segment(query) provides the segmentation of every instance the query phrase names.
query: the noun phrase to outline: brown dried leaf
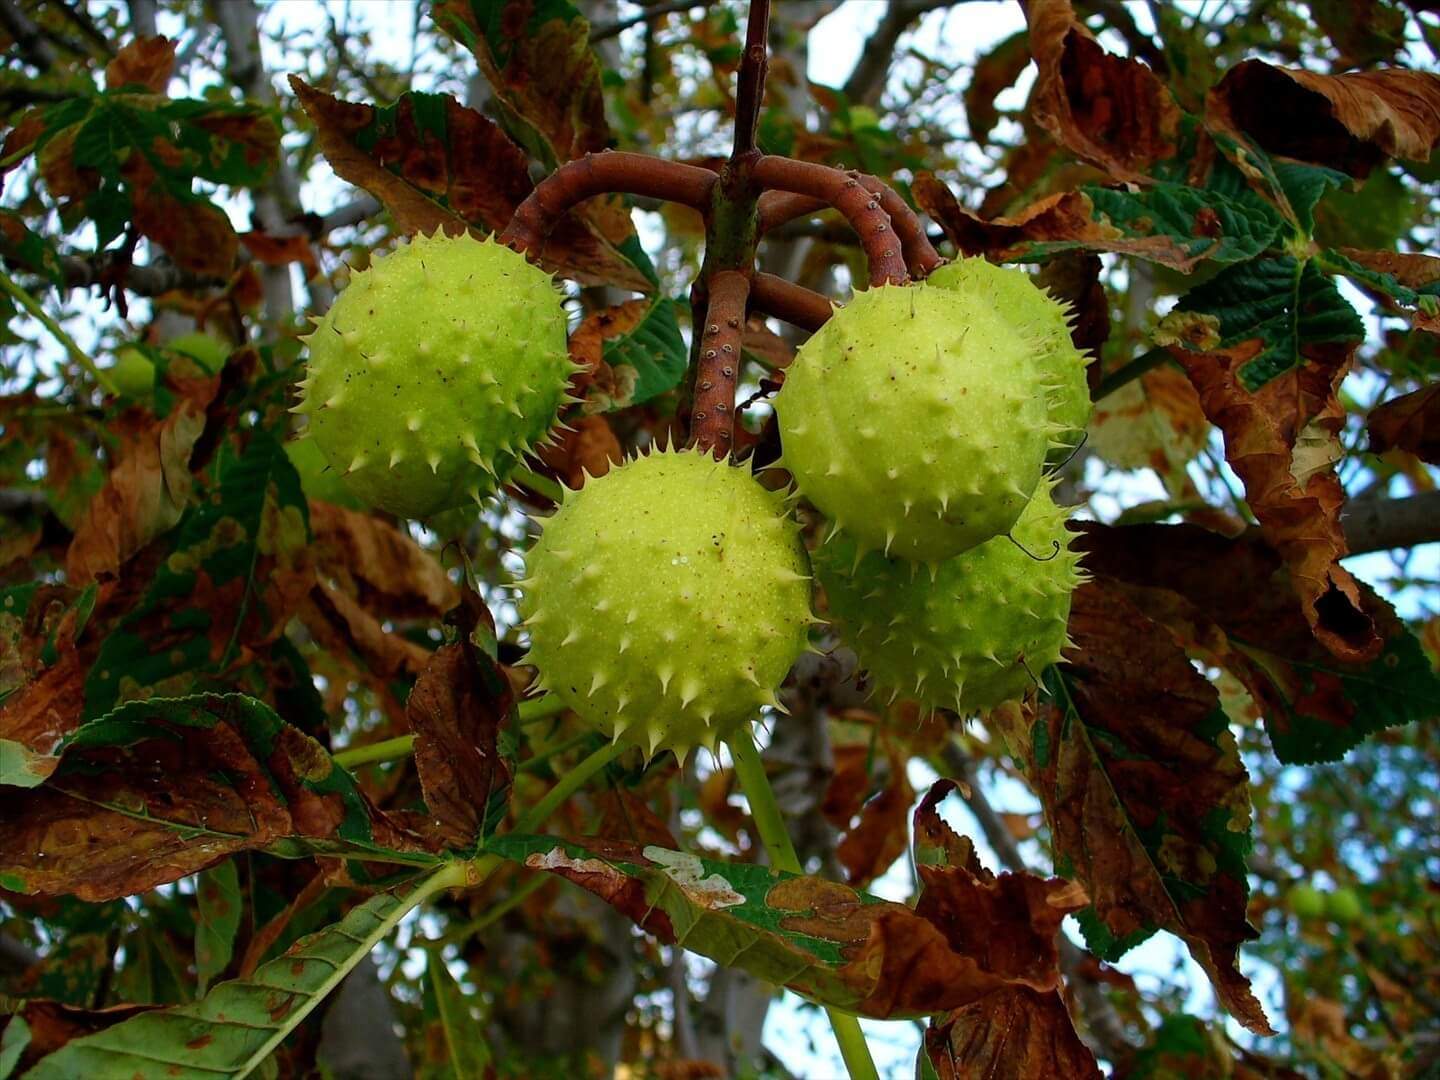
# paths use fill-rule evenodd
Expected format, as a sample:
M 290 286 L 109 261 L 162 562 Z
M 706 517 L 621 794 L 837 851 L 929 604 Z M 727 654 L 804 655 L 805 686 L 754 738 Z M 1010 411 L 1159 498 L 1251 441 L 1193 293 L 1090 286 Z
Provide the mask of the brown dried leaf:
M 914 911 L 942 931 L 956 953 L 974 958 L 985 971 L 1043 992 L 1058 987 L 1060 980 L 1056 935 L 1065 916 L 1086 906 L 1088 899 L 1082 886 L 1058 878 L 1044 879 L 1029 873 L 1002 873 L 998 877 L 982 866 L 970 840 L 954 833 L 938 814 L 937 807 L 956 786 L 954 781 L 942 779 L 933 785 L 915 812 L 916 868 L 923 889 Z
M 1103 266 L 1097 254 L 1068 252 L 1056 255 L 1043 264 L 1035 279 L 1037 285 L 1047 290 L 1056 299 L 1068 304 L 1073 314 L 1071 337 L 1076 348 L 1094 360 L 1098 360 L 1111 328 L 1109 301 L 1100 279 Z M 1100 364 L 1092 362 L 1086 371 L 1092 388 L 1099 382 Z
M 157 1007 L 149 1004 L 122 1004 L 100 1009 L 89 1009 L 53 1000 L 32 999 L 15 1003 L 15 1011 L 6 1017 L 0 1017 L 0 1035 L 17 1018 L 23 1020 L 29 1030 L 29 1039 L 17 1062 L 17 1075 L 73 1039 L 96 1033 L 138 1014 Z
M 1214 690 L 1165 631 L 1103 578 L 1075 591 L 1069 630 L 1075 642 L 1066 665 L 1046 676 L 1054 700 L 1043 702 L 1034 725 L 1017 712 L 992 714 L 1013 749 L 1020 753 L 1050 824 L 1057 865 L 1085 886 L 1094 906 L 1081 918 L 1091 948 L 1111 961 L 1158 926 L 1181 938 L 1207 973 L 1221 1003 L 1245 1026 L 1264 1035 L 1272 1030 L 1238 965 L 1239 946 L 1258 935 L 1246 920 L 1247 885 L 1242 842 L 1250 827 L 1249 780 Z
M 127 412 L 119 421 L 120 447 L 105 486 L 96 494 L 76 528 L 66 559 L 67 577 L 72 584 L 81 584 L 117 570 L 130 556 L 178 522 L 188 502 L 193 485 L 189 464 L 191 452 L 205 427 L 205 403 L 183 399 L 164 420 L 138 409 Z M 218 378 L 210 383 L 211 392 L 220 385 Z
M 1145 182 L 1152 164 L 1175 156 L 1181 112 L 1163 82 L 1143 63 L 1110 55 L 1100 46 L 1076 16 L 1069 0 L 1033 0 L 1024 7 L 1029 27 L 1029 45 L 1040 71 L 1029 103 L 1033 118 L 1078 157 L 1102 168 L 1120 181 Z
M 319 501 L 310 503 L 309 513 L 318 574 L 336 585 L 373 615 L 385 618 L 439 618 L 459 602 L 459 590 L 436 559 L 399 528 L 371 515 Z
M 577 489 L 583 486 L 587 475 L 592 478 L 605 475 L 612 465 L 622 463 L 623 451 L 617 438 L 605 418 L 599 415 L 577 417 L 569 422 L 574 431 L 562 432 L 555 445 L 541 449 L 540 458 L 548 467 L 556 472 L 570 489 Z
M 106 87 L 112 91 L 135 85 L 142 86 L 156 94 L 164 94 L 175 65 L 175 42 L 161 36 L 137 38 L 124 45 L 105 68 Z
M 1360 178 L 1368 175 L 1374 167 L 1388 157 L 1426 162 L 1440 139 L 1440 77 L 1433 73 L 1396 69 L 1329 75 L 1302 70 L 1276 67 L 1259 60 L 1246 60 L 1230 69 L 1206 97 L 1206 122 L 1215 131 L 1252 137 L 1269 154 L 1322 164 Z
M 324 843 L 364 835 L 367 843 L 389 851 L 422 852 L 418 838 L 394 826 L 357 791 L 332 782 L 337 768 L 321 745 L 288 725 L 276 722 L 272 733 L 257 726 L 259 704 L 240 696 L 213 696 L 154 704 L 131 703 L 128 717 L 94 722 L 100 734 L 91 744 L 71 745 L 61 766 L 41 788 L 0 787 L 0 880 L 13 890 L 33 895 L 72 894 L 85 901 L 103 901 L 137 893 L 203 869 L 236 852 L 256 849 L 291 837 Z M 186 722 L 167 722 L 164 710 L 187 709 Z
M 504 806 L 492 806 L 492 797 L 508 789 L 512 775 L 497 746 L 498 726 L 514 711 L 514 700 L 509 685 L 492 660 L 473 645 L 467 628 L 458 641 L 439 648 L 410 693 L 406 711 L 416 738 L 414 754 L 426 803 L 440 837 L 449 848 L 470 849 L 504 817 Z
M 1396 447 L 1409 452 L 1432 464 L 1440 464 L 1440 383 L 1435 383 L 1421 389 L 1388 401 L 1373 410 L 1367 419 L 1371 450 L 1379 454 Z
M 289 82 L 317 129 L 321 149 L 338 175 L 380 198 L 405 233 L 431 233 L 438 229 L 455 236 L 474 226 L 486 233 L 503 231 L 520 202 L 533 191 L 526 155 L 491 120 L 446 96 L 444 128 L 427 129 L 415 115 L 414 99 L 406 94 L 395 106 L 387 122 L 381 124 L 377 108 L 343 101 L 317 90 L 292 75 Z M 642 292 L 653 288 L 643 274 L 615 248 L 592 205 L 570 213 L 551 235 L 539 255 L 542 266 L 588 285 L 607 284 Z
M 964 255 L 982 255 L 996 262 L 1010 262 L 1025 256 L 1033 245 L 1051 243 L 1077 244 L 1095 252 L 1113 252 L 1142 258 L 1190 274 L 1208 257 L 1205 250 L 1192 250 L 1175 237 L 1162 233 L 1141 236 L 1129 235 L 1103 218 L 1096 220 L 1097 212 L 1090 197 L 1081 191 L 1067 191 L 1046 196 L 1014 214 L 985 220 L 960 206 L 950 189 L 930 173 L 919 173 L 912 188 L 920 207 L 931 216 Z
M 345 591 L 320 581 L 311 590 L 297 613 L 318 644 L 340 658 L 352 656 L 360 663 L 362 677 L 382 683 L 398 678 L 417 678 L 431 659 L 431 651 L 397 634 L 387 632 L 380 621 Z
M 1304 610 L 1317 638 L 1338 657 L 1348 660 L 1373 659 L 1382 647 L 1370 617 L 1362 610 L 1356 582 L 1338 562 L 1348 551 L 1339 520 L 1346 495 L 1333 467 L 1340 455 L 1338 435 L 1346 414 L 1336 393 L 1353 360 L 1354 343 L 1311 345 L 1306 362 L 1273 378 L 1253 393 L 1244 386 L 1240 369 L 1263 349 L 1265 342 L 1256 337 L 1226 349 L 1198 352 L 1182 347 L 1170 348 L 1196 386 L 1205 415 L 1224 432 L 1227 460 L 1244 482 L 1247 500 L 1265 536 L 1287 562 Z
M 940 1080 L 970 1080 L 974 1078 L 1024 1077 L 1028 1080 L 1098 1080 L 1102 1075 L 1090 1050 L 1080 1040 L 1059 991 L 1040 993 L 1022 985 L 999 990 L 933 1021 L 925 1033 L 925 1051 Z
M 848 883 L 859 889 L 885 872 L 905 851 L 908 845 L 909 812 L 914 800 L 915 793 L 909 782 L 903 757 L 890 748 L 888 752 L 888 774 L 885 786 L 859 808 L 859 821 L 850 829 L 848 816 L 844 824 L 848 830 L 836 847 L 836 856 L 846 871 Z M 861 799 L 872 781 L 867 770 L 867 752 L 860 762 Z
M 995 98 L 1003 91 L 1012 86 L 1031 61 L 1027 32 L 1017 32 L 999 43 L 975 62 L 970 80 L 963 95 L 970 134 L 981 146 L 987 144 L 989 134 L 999 120 L 999 112 L 995 105 Z

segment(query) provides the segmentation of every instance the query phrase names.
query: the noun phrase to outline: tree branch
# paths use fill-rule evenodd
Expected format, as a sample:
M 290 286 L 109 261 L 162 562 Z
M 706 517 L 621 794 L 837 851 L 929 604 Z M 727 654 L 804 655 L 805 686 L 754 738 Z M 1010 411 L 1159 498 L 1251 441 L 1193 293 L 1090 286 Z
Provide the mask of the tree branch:
M 882 20 L 863 47 L 855 67 L 843 87 L 843 91 L 848 101 L 853 104 L 876 105 L 882 94 L 899 39 L 915 21 L 928 12 L 951 5 L 958 0 L 892 0 Z
M 896 235 L 901 240 L 902 252 L 911 275 L 922 279 L 944 262 L 931 243 L 917 214 L 894 190 L 875 176 L 852 171 L 847 174 L 878 199 L 881 207 L 889 216 Z M 796 218 L 812 215 L 830 207 L 824 200 L 807 195 L 799 195 L 786 191 L 766 192 L 761 201 L 760 229 L 762 234 Z
M 128 0 L 128 8 L 132 33 L 136 36 L 152 37 L 157 35 L 157 5 L 156 0 Z
M 592 27 L 588 39 L 592 45 L 615 36 L 634 26 L 645 23 L 667 14 L 685 11 L 698 6 L 704 6 L 705 0 L 670 0 L 667 2 L 647 7 L 645 11 L 637 15 Z
M 27 15 L 18 8 L 12 0 L 0 0 L 0 23 L 14 40 L 25 60 L 41 71 L 46 71 L 53 67 L 58 58 L 54 48 Z
M 761 272 L 755 274 L 751 281 L 750 299 L 754 309 L 811 332 L 817 331 L 830 317 L 833 311 L 833 303 L 825 296 L 775 275 Z
M 825 202 L 843 214 L 854 229 L 867 255 L 870 283 L 873 287 L 888 282 L 902 284 L 910 280 L 891 216 L 857 177 L 823 165 L 775 156 L 764 156 L 755 163 L 752 176 L 763 187 L 810 197 Z
M 770 17 L 770 0 L 751 0 L 746 32 L 746 43 L 736 84 L 736 109 L 733 138 L 732 161 L 755 153 L 760 110 L 763 100 L 768 62 L 768 32 Z
M 691 445 L 722 459 L 729 454 L 733 441 L 734 403 L 746 303 L 750 290 L 750 281 L 745 273 L 734 270 L 721 270 L 711 275 L 708 285 L 708 308 L 700 338 L 700 348 L 691 417 Z
M 1397 499 L 1369 500 L 1349 500 L 1342 511 L 1341 522 L 1350 556 L 1384 550 L 1413 547 L 1420 544 L 1440 542 L 1440 490 Z
M 500 240 L 520 251 L 536 250 L 563 216 L 578 203 L 596 195 L 612 192 L 656 197 L 683 204 L 703 212 L 708 208 L 711 190 L 718 175 L 707 169 L 632 153 L 607 151 L 585 155 L 561 166 L 538 184 L 517 209 Z

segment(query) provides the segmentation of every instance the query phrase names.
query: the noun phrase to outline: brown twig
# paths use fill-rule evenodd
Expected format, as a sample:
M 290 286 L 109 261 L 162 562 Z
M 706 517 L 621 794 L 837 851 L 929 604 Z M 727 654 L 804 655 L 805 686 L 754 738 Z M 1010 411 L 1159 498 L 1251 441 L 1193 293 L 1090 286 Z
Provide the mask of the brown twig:
M 762 187 L 806 196 L 824 201 L 844 215 L 854 229 L 868 258 L 870 285 L 875 286 L 889 282 L 903 284 L 910 281 L 900 243 L 889 213 L 882 207 L 881 200 L 867 189 L 858 177 L 824 165 L 775 156 L 764 156 L 755 163 L 752 176 Z
M 755 153 L 760 109 L 763 99 L 768 64 L 767 47 L 770 12 L 770 0 L 752 0 L 747 25 L 745 50 L 737 78 L 736 97 L 736 111 L 733 142 L 732 161 Z
M 717 178 L 711 170 L 633 153 L 608 151 L 587 155 L 566 163 L 541 182 L 521 204 L 501 237 L 501 241 L 520 251 L 537 249 L 567 211 L 592 196 L 608 193 L 622 193 L 661 198 L 704 211 L 709 205 L 711 190 Z
M 751 280 L 750 301 L 754 309 L 811 332 L 817 331 L 829 318 L 833 311 L 833 303 L 825 296 L 775 275 L 757 272 Z
M 700 348 L 691 415 L 691 444 L 720 458 L 729 455 L 733 442 L 735 388 L 739 369 L 746 302 L 750 292 L 750 279 L 745 273 L 733 270 L 715 272 L 709 280 L 708 307 L 703 326 L 699 328 Z
M 916 278 L 925 278 L 943 262 L 926 233 L 922 222 L 900 195 L 878 178 L 868 174 L 850 172 L 848 176 L 859 181 L 862 186 L 879 200 L 881 209 L 889 215 L 893 229 L 901 244 L 902 254 L 911 275 Z M 763 234 L 799 217 L 810 216 L 830 207 L 824 199 L 787 191 L 771 191 L 760 199 L 760 230 Z

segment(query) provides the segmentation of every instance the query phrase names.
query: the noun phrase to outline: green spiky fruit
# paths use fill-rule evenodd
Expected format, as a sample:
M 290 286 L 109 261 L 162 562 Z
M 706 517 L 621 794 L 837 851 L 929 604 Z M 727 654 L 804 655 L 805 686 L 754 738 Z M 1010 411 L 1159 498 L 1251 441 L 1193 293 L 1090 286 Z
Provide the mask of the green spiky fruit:
M 290 440 L 285 445 L 286 452 L 297 472 L 306 499 L 319 500 L 355 510 L 364 509 L 364 504 L 346 487 L 337 470 L 328 464 L 313 437 Z
M 1319 919 L 1326 914 L 1326 895 L 1308 882 L 1302 882 L 1291 887 L 1287 892 L 1286 897 L 1289 908 L 1298 918 L 1305 920 Z
M 368 505 L 405 517 L 422 518 L 488 494 L 526 452 L 546 438 L 566 397 L 567 380 L 576 368 L 566 352 L 566 320 L 560 296 L 547 274 L 499 243 L 437 234 L 432 238 L 416 237 L 355 275 L 311 335 L 303 399 L 295 411 L 309 413 L 311 436 L 353 493 Z
M 858 559 L 855 543 L 842 533 L 815 553 L 815 570 L 829 600 L 830 617 L 878 686 L 930 706 L 945 706 L 967 716 L 1021 696 L 1047 666 L 1057 661 L 1065 644 L 1071 593 L 1081 578 L 1065 524 L 1067 512 L 1053 503 L 1049 481 L 1043 481 L 1008 536 L 997 537 L 940 564 L 934 576 L 872 550 Z
M 811 618 L 809 564 L 794 521 L 787 516 L 783 496 L 766 490 L 745 470 L 696 451 L 656 452 L 616 468 L 567 496 L 530 552 L 519 606 L 531 639 L 529 661 L 539 670 L 540 684 L 600 731 L 642 747 L 648 755 L 669 748 L 683 759 L 695 745 L 713 747 L 763 706 L 776 704 L 775 691 L 806 645 Z
M 1365 913 L 1364 905 L 1358 892 L 1350 887 L 1342 887 L 1325 895 L 1325 913 L 1332 922 L 1342 926 L 1348 926 L 1362 919 Z
M 883 286 L 858 293 L 800 349 L 775 404 L 783 447 L 783 462 L 802 493 L 864 549 L 882 549 L 899 558 L 932 562 L 948 558 L 1008 530 L 1026 504 L 1040 477 L 1049 438 L 1045 392 L 1033 352 L 992 305 L 970 294 L 923 285 Z
M 227 343 L 206 333 L 197 331 L 179 336 L 166 343 L 165 348 L 171 351 L 182 353 L 194 360 L 209 374 L 214 374 L 222 368 L 231 350 Z
M 132 345 L 123 347 L 116 352 L 114 362 L 107 370 L 108 377 L 118 393 L 126 397 L 144 398 L 153 393 L 155 382 L 155 366 L 151 359 L 138 348 Z
M 1086 376 L 1087 356 L 1074 346 L 1070 331 L 1071 312 L 1069 306 L 1052 298 L 1024 270 L 996 265 L 980 257 L 965 258 L 938 268 L 927 280 L 931 283 L 961 293 L 974 293 L 991 302 L 1008 321 L 1016 334 L 1033 342 L 1048 388 L 1049 418 L 1055 429 L 1046 459 L 1047 466 L 1055 467 L 1065 462 L 1081 442 L 1093 408 Z

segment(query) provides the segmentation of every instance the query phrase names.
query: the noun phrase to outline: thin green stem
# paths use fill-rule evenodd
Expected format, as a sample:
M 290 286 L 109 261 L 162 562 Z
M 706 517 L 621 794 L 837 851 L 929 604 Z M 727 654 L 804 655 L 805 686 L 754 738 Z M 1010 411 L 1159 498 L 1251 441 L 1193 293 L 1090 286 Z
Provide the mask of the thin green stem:
M 447 932 L 442 936 L 425 943 L 428 949 L 464 941 L 470 937 L 481 932 L 524 902 L 527 898 L 553 880 L 552 876 L 544 873 L 534 873 L 521 883 L 502 901 L 487 909 L 482 915 Z
M 9 295 L 48 330 L 53 337 L 64 347 L 70 358 L 88 372 L 107 393 L 117 395 L 119 391 L 107 374 L 100 369 L 38 301 L 0 269 L 0 289 Z
M 361 746 L 344 749 L 332 755 L 334 761 L 346 769 L 368 764 L 396 759 L 410 755 L 413 751 L 415 735 L 409 734 Z M 565 711 L 565 705 L 554 695 L 546 695 L 538 698 L 522 701 L 518 707 L 519 724 L 524 725 L 551 717 Z M 586 736 L 578 736 L 572 740 L 546 753 L 553 754 L 576 744 Z M 528 761 L 522 770 L 530 765 Z
M 1101 380 L 1091 397 L 1094 402 L 1098 402 L 1149 371 L 1159 366 L 1170 358 L 1170 353 L 1166 348 L 1156 347 L 1127 363 Z
M 517 765 L 517 771 L 523 773 L 537 771 L 553 758 L 590 740 L 594 737 L 594 732 L 587 730 L 534 755 Z
M 541 800 L 520 816 L 515 825 L 515 832 L 528 833 L 537 829 L 563 803 L 597 773 L 628 749 L 628 745 L 620 742 L 612 742 L 601 747 L 563 775 L 555 785 Z
M 773 865 L 783 871 L 799 874 L 803 869 L 788 833 L 765 768 L 747 724 L 742 726 L 728 741 L 736 775 L 750 807 L 757 831 Z M 826 1005 L 825 1009 L 851 1080 L 878 1080 L 878 1075 L 857 1017 Z
M 522 465 L 517 465 L 512 469 L 509 479 L 513 482 L 527 488 L 557 504 L 564 500 L 564 488 L 558 481 L 538 473 Z
M 567 707 L 556 694 L 547 694 L 540 697 L 520 701 L 518 708 L 519 724 L 523 726 L 555 716 L 565 711 Z
M 367 764 L 395 759 L 407 756 L 413 752 L 415 736 L 411 734 L 393 738 L 375 743 L 346 749 L 331 755 L 336 764 L 348 769 Z

